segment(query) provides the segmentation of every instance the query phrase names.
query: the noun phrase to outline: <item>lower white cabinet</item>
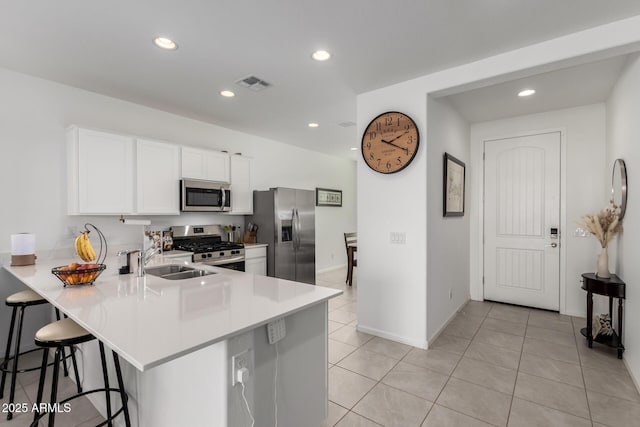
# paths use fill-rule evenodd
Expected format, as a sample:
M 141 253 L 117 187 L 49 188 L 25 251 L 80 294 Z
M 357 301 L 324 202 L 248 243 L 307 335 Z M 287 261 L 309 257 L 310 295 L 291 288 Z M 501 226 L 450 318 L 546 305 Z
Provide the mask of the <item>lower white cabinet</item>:
M 245 245 L 245 272 L 260 275 L 266 276 L 267 272 L 267 245 L 259 245 L 257 246 Z

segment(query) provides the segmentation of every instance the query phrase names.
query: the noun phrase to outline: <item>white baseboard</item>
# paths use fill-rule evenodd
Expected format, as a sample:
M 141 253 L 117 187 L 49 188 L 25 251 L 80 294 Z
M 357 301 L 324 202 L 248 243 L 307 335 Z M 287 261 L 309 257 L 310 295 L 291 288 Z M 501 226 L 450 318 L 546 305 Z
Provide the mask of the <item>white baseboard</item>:
M 624 358 L 624 352 L 623 354 L 623 362 L 635 386 L 637 391 L 640 392 L 640 383 L 637 379 L 632 370 L 628 364 L 627 359 Z
M 339 264 L 341 265 L 327 267 L 325 268 L 316 270 L 316 274 L 320 274 L 345 268 L 347 267 L 347 264 Z
M 373 328 L 368 327 L 358 324 L 356 327 L 357 330 L 361 332 L 387 339 L 404 344 L 419 348 L 426 349 L 428 348 L 428 344 L 426 341 L 422 341 L 398 335 L 384 331 Z
M 470 299 L 466 299 L 463 303 L 459 305 L 456 309 L 440 328 L 436 331 L 432 337 L 428 339 L 427 343 L 433 343 L 441 334 L 456 316 L 460 311 L 460 310 L 463 306 L 467 304 Z

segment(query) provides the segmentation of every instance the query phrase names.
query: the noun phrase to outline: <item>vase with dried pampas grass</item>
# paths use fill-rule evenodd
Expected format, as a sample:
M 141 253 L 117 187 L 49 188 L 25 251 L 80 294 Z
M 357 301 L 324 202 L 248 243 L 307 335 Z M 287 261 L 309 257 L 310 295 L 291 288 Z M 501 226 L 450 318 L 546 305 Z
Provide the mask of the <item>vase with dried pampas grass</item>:
M 608 269 L 608 246 L 610 242 L 618 233 L 622 231 L 622 223 L 619 218 L 619 207 L 610 200 L 610 204 L 598 213 L 593 215 L 584 215 L 579 223 L 583 227 L 598 239 L 602 249 L 597 261 L 597 276 L 603 278 L 610 278 L 610 273 Z

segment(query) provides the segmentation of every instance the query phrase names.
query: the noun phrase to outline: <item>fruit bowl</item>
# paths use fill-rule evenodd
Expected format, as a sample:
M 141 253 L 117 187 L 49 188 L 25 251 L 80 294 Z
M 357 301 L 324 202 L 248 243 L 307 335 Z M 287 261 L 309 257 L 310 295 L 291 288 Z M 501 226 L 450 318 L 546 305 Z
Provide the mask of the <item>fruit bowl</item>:
M 93 284 L 97 278 L 106 268 L 106 264 L 81 264 L 73 263 L 69 265 L 52 268 L 52 272 L 59 280 L 63 282 L 64 286 L 87 285 Z

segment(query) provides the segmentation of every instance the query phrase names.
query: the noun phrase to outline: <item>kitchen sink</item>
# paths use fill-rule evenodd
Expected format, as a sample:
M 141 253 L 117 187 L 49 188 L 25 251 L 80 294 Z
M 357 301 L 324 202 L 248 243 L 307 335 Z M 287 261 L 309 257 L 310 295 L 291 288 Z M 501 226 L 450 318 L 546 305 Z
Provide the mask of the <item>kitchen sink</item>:
M 216 274 L 217 273 L 181 265 L 162 265 L 164 266 L 150 267 L 145 269 L 146 274 L 155 276 L 170 280 L 179 280 L 200 277 Z

